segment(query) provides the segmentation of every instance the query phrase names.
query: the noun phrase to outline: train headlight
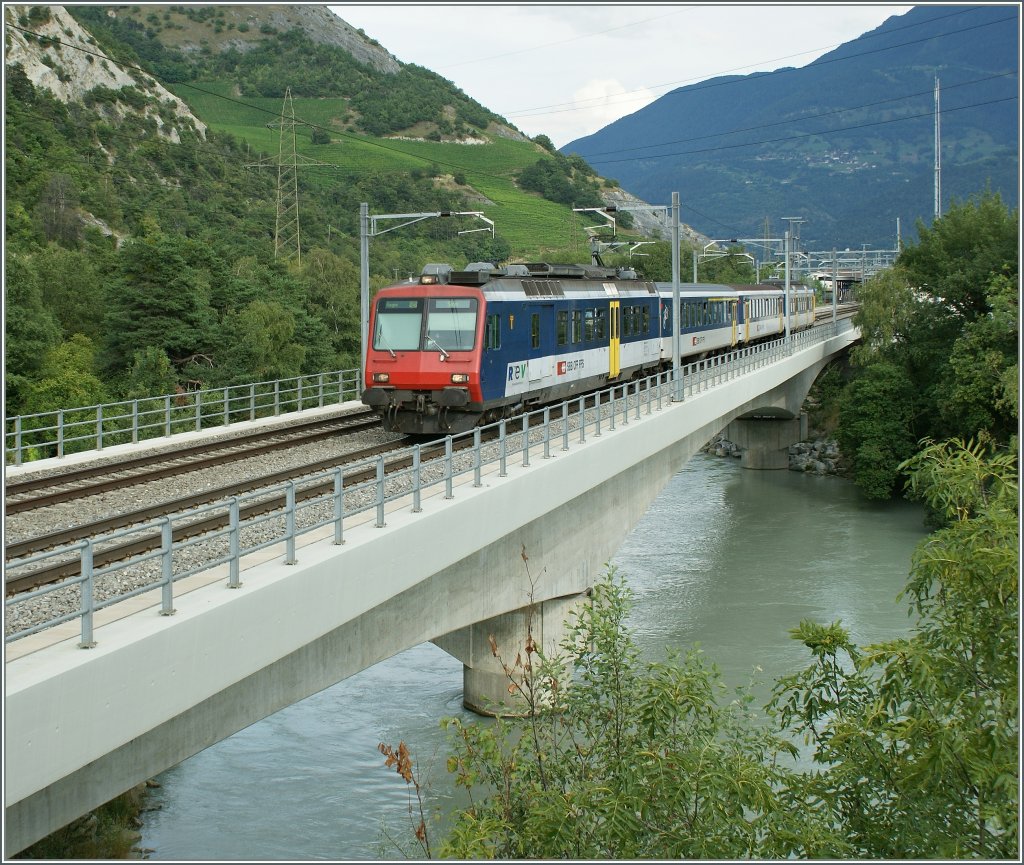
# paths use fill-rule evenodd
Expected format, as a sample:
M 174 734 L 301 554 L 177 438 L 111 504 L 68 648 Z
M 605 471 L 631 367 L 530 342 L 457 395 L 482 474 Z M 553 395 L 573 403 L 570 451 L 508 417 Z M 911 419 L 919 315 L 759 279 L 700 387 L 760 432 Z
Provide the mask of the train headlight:
M 456 373 L 451 375 L 451 382 L 454 384 L 468 384 L 470 380 L 469 374 L 463 373 Z
M 385 383 L 389 382 L 390 377 L 388 373 L 374 373 L 372 379 L 376 383 Z

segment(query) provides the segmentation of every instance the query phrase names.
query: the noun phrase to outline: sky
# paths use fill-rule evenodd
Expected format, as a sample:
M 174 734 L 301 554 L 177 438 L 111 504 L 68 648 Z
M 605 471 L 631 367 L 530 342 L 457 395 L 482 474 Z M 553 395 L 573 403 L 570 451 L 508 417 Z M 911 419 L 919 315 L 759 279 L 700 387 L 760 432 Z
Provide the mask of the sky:
M 469 96 L 531 137 L 545 133 L 558 148 L 599 130 L 618 119 L 638 111 L 672 89 L 726 74 L 741 75 L 804 66 L 836 47 L 874 29 L 890 17 L 907 13 L 913 6 L 865 3 L 699 3 L 399 3 L 379 2 L 328 6 L 342 19 L 378 42 L 402 62 L 418 64 L 448 79 Z

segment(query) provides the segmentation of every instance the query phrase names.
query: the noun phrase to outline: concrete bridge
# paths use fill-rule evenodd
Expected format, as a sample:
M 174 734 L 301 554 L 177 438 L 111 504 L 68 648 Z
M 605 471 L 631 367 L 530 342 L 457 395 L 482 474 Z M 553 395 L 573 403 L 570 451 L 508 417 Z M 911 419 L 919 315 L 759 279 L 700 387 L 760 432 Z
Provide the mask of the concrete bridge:
M 345 528 L 344 545 L 332 544 L 333 535 L 306 541 L 291 565 L 272 559 L 244 570 L 241 588 L 229 591 L 222 577 L 175 595 L 175 615 L 161 616 L 155 599 L 96 628 L 96 647 L 83 651 L 74 636 L 14 654 L 8 646 L 5 701 L 5 854 L 9 856 L 110 799 L 272 713 L 422 642 L 432 641 L 464 662 L 466 706 L 483 709 L 506 694 L 507 681 L 489 649 L 492 635 L 507 658 L 519 651 L 528 616 L 535 636 L 547 646 L 558 643 L 567 611 L 587 592 L 661 489 L 699 448 L 729 425 L 728 437 L 745 444 L 744 464 L 752 468 L 785 468 L 787 446 L 803 437 L 800 410 L 809 388 L 822 368 L 860 336 L 846 321 L 794 335 L 792 345 L 736 367 L 723 366 L 713 386 L 685 389 L 682 401 L 664 400 L 656 410 L 625 414 L 617 424 L 568 447 L 535 445 L 527 461 L 509 458 L 505 473 L 488 465 L 477 487 L 471 478 L 423 499 L 419 513 L 406 503 L 393 503 L 381 528 L 370 518 Z

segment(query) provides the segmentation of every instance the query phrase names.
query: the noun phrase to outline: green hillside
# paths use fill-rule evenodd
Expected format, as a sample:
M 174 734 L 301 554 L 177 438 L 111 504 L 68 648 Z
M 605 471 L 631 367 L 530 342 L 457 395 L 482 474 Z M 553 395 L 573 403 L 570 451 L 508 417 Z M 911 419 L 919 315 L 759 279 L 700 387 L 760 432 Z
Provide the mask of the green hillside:
M 494 236 L 473 217 L 379 222 L 369 255 L 371 290 L 420 270 L 424 263 L 521 260 L 586 261 L 589 255 L 584 226 L 604 223 L 591 214 L 573 214 L 573 207 L 599 207 L 608 185 L 581 159 L 558 154 L 543 135 L 533 142 L 428 69 L 402 65 L 352 29 L 323 32 L 336 19 L 320 7 L 35 7 L 17 18 L 5 8 L 8 40 L 22 39 L 21 59 L 34 73 L 8 61 L 5 81 L 6 257 L 5 408 L 9 416 L 142 396 L 354 367 L 359 363 L 360 204 L 367 203 L 371 215 L 479 211 L 494 224 Z M 65 100 L 33 82 L 46 66 L 63 82 L 102 81 Z M 207 128 L 204 135 L 180 117 L 155 82 L 181 98 Z M 131 77 L 116 80 L 94 73 L 117 66 Z M 664 267 L 668 254 L 645 258 L 649 266 Z M 279 182 L 279 163 L 297 167 Z M 244 25 L 247 50 L 235 44 Z
M 307 160 L 337 166 L 336 172 L 311 166 L 304 171 L 302 182 L 315 197 L 355 176 L 372 172 L 408 174 L 431 169 L 462 181 L 448 186 L 454 194 L 463 198 L 461 206 L 452 209 L 480 211 L 495 223 L 495 232 L 509 244 L 511 256 L 526 260 L 538 257 L 542 250 L 576 245 L 586 249 L 581 218 L 573 234 L 571 206 L 559 204 L 520 189 L 514 178 L 518 171 L 536 162 L 546 152 L 533 142 L 494 137 L 479 145 L 364 136 L 330 130 L 341 100 L 300 98 L 291 99 L 296 120 L 296 150 L 301 162 Z M 191 85 L 176 85 L 171 87 L 211 129 L 224 132 L 249 145 L 255 158 L 276 164 L 281 145 L 279 129 L 267 126 L 283 111 L 283 100 L 249 96 L 243 102 L 225 98 L 232 88 L 227 82 L 206 81 Z M 331 143 L 315 145 L 310 141 L 313 127 L 328 131 Z M 382 213 L 370 199 L 370 213 Z

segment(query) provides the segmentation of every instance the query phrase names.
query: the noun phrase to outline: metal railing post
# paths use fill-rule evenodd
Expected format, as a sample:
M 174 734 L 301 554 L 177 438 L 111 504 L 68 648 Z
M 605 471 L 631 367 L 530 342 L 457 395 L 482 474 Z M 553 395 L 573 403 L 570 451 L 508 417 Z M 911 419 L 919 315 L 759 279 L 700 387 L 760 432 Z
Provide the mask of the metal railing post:
M 137 444 L 139 440 L 139 410 L 138 399 L 134 399 L 132 406 L 132 443 Z
M 564 400 L 561 405 L 563 434 L 563 438 L 562 451 L 569 451 L 569 415 L 568 402 Z
M 550 407 L 545 406 L 543 413 L 543 459 L 550 459 Z
M 421 445 L 417 444 L 414 449 L 412 457 L 412 468 L 413 504 L 412 513 L 421 513 Z
M 475 427 L 473 433 L 473 456 L 474 478 L 474 487 L 478 488 L 482 486 L 482 465 L 481 442 L 481 431 L 479 427 Z
M 286 488 L 286 558 L 284 563 L 287 565 L 294 565 L 297 561 L 295 553 L 295 537 L 296 523 L 295 512 L 296 502 L 295 483 L 288 480 Z
M 343 488 L 343 473 L 341 468 L 337 467 L 335 471 L 333 500 L 334 506 L 335 537 L 334 541 L 335 545 L 340 545 L 344 544 L 343 533 L 344 507 Z
M 97 405 L 96 436 L 96 450 L 103 450 L 103 405 Z
M 275 380 L 274 385 L 274 415 L 275 417 L 280 415 L 280 380 Z
M 530 445 L 529 438 L 529 415 L 524 413 L 522 417 L 523 452 L 523 467 L 527 467 L 530 465 L 529 458 L 529 449 Z
M 499 425 L 499 477 L 507 477 L 506 469 L 507 451 L 506 426 L 506 419 L 501 419 Z
M 201 398 L 200 391 L 194 391 L 194 416 L 195 431 L 200 431 L 202 427 L 202 421 Z
M 161 567 L 162 573 L 161 586 L 162 602 L 160 615 L 165 616 L 173 615 L 175 611 L 173 607 L 173 534 L 171 521 L 169 517 L 164 517 L 161 526 Z
M 19 466 L 22 465 L 23 456 L 22 451 L 22 419 L 20 415 L 15 418 L 15 465 Z
M 82 611 L 81 641 L 77 647 L 85 649 L 95 647 L 96 643 L 93 638 L 94 594 L 94 566 L 93 545 L 91 540 L 86 540 L 82 548 L 81 557 L 82 586 L 81 591 Z
M 62 409 L 57 411 L 57 453 L 58 457 L 64 457 L 64 412 Z
M 616 428 L 616 422 L 615 417 L 617 409 L 617 400 L 615 394 L 615 386 L 613 385 L 610 389 L 609 397 L 610 415 L 610 422 L 609 427 L 610 431 L 614 431 Z
M 240 579 L 240 509 L 237 497 L 232 497 L 229 502 L 229 546 L 230 550 L 229 573 L 228 587 L 233 589 L 241 586 Z
M 223 390 L 223 418 L 225 427 L 230 424 L 230 409 L 229 388 L 225 387 Z
M 165 434 L 169 437 L 172 433 L 171 410 L 171 397 L 168 395 L 164 397 L 165 405 Z
M 444 471 L 445 483 L 445 499 L 453 499 L 453 467 L 452 456 L 453 452 L 452 443 L 452 436 L 448 435 L 445 439 Z
M 378 458 L 376 470 L 376 484 L 377 504 L 376 502 L 377 516 L 376 527 L 380 528 L 385 526 L 385 498 L 384 481 L 385 477 L 384 464 L 384 458 L 382 454 Z
M 585 443 L 585 428 L 586 422 L 585 413 L 586 409 L 585 402 L 585 397 L 581 396 L 579 399 L 579 440 L 580 444 Z
M 249 387 L 250 397 L 250 420 L 254 420 L 256 415 L 255 383 L 251 383 Z

